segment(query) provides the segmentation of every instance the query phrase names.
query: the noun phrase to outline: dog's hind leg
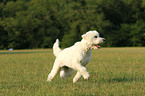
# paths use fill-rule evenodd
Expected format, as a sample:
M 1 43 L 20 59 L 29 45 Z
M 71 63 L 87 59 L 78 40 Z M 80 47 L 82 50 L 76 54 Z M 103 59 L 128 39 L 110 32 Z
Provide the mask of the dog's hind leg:
M 85 78 L 83 79 L 88 79 L 90 76 L 85 67 L 80 64 L 77 64 L 77 66 L 76 70 L 80 72 L 80 74 Z
M 73 83 L 75 83 L 81 76 L 80 72 L 78 71 L 73 80 Z
M 65 79 L 67 77 L 71 76 L 73 74 L 74 70 L 66 66 L 63 66 L 61 71 L 60 72 L 60 77 L 61 79 Z
M 51 81 L 53 79 L 60 69 L 61 68 L 57 62 L 55 62 L 51 71 L 49 75 L 48 74 L 47 82 Z

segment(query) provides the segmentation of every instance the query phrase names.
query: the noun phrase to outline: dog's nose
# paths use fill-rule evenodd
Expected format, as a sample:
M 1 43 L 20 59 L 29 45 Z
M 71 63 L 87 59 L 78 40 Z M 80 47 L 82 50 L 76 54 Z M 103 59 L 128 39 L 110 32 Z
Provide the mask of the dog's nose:
M 103 42 L 107 41 L 105 40 L 107 39 L 103 38 Z

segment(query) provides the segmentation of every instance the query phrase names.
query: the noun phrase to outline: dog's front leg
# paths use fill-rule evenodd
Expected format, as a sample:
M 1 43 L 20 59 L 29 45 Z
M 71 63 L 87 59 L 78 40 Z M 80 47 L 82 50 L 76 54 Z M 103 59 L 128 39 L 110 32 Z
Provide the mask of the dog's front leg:
M 78 72 L 79 71 L 82 76 L 83 74 L 84 79 L 88 79 L 90 76 L 85 67 L 80 64 L 79 63 L 76 67 L 78 68 L 76 68 Z
M 80 72 L 78 71 L 73 80 L 73 83 L 75 83 L 81 76 Z

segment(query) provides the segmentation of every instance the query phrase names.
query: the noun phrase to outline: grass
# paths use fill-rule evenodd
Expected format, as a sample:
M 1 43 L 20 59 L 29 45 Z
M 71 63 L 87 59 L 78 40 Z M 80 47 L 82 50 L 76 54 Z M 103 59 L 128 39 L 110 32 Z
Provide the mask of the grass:
M 87 67 L 87 69 L 91 76 L 88 81 L 83 79 L 84 78 L 79 79 L 74 85 L 72 82 L 72 80 L 75 75 L 76 72 L 74 72 L 73 76 L 64 80 L 59 79 L 59 74 L 54 78 L 52 82 L 46 82 L 47 76 L 48 74 L 51 70 L 55 58 L 53 54 L 51 49 L 26 50 L 6 51 L 0 51 L 0 96 L 19 96 L 17 95 L 24 96 L 145 96 L 145 49 L 144 47 L 142 48 L 103 48 L 100 50 L 93 50 L 92 58 L 91 61 Z

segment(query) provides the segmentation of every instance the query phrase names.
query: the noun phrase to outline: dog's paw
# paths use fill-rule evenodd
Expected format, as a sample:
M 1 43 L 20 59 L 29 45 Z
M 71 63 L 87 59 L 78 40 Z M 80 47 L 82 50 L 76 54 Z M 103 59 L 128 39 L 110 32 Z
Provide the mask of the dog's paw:
M 77 80 L 75 79 L 73 79 L 73 83 L 76 83 Z
M 50 82 L 52 80 L 48 78 L 47 77 L 47 82 Z
M 49 75 L 48 74 L 47 82 L 50 82 L 52 79 L 53 78 Z
M 52 80 L 47 79 L 47 82 L 50 82 Z
M 84 79 L 88 80 L 90 76 L 89 73 L 87 74 L 84 76 L 83 75 Z

